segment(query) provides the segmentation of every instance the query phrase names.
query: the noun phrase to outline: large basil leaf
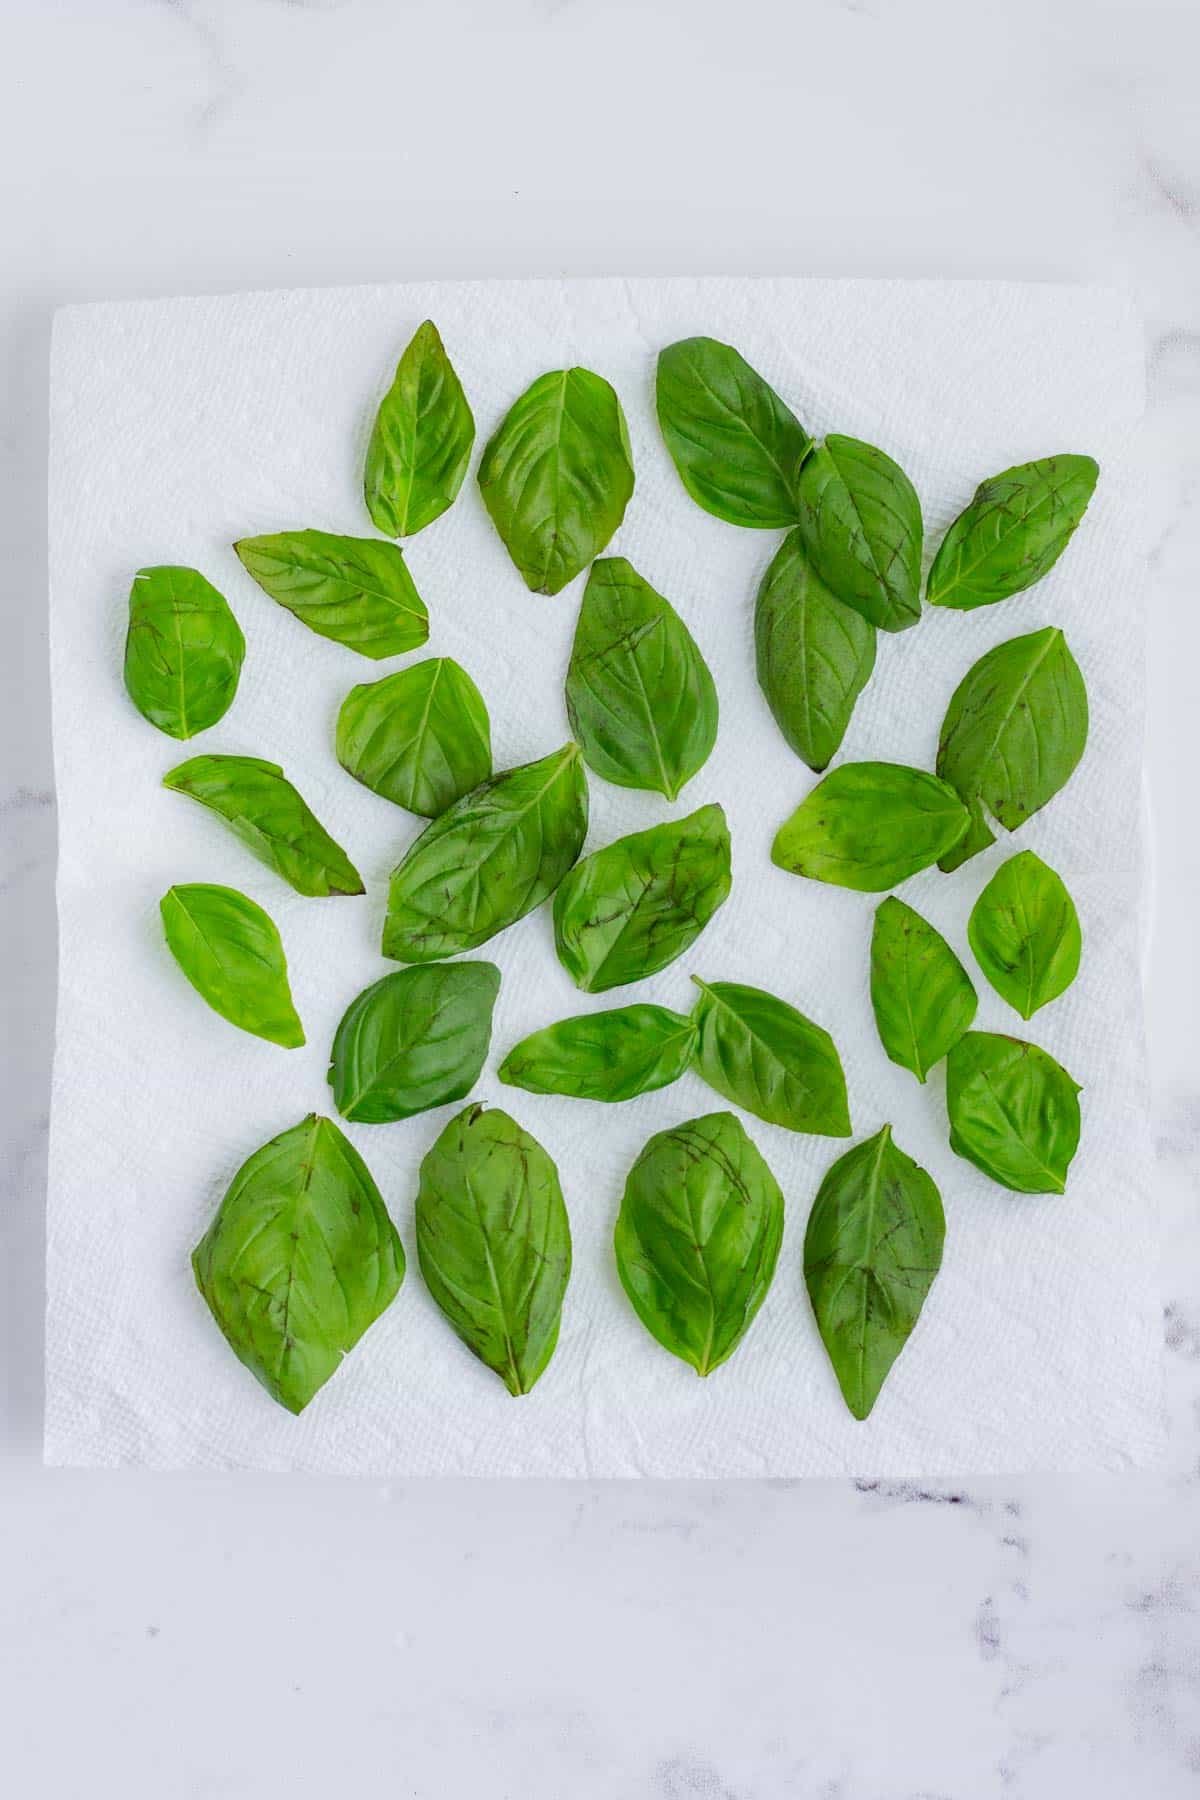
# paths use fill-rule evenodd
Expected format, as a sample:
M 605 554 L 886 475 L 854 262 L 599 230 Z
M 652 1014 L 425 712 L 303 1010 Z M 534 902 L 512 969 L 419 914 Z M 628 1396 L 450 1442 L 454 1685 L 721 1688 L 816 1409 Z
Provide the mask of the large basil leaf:
M 276 1400 L 294 1414 L 301 1412 L 398 1292 L 406 1269 L 402 1245 L 371 1175 L 356 1150 L 330 1120 L 313 1114 L 258 1149 L 237 1172 L 212 1223 L 193 1251 L 192 1264 L 198 1288 L 233 1351 Z
M 376 660 L 412 651 L 428 640 L 428 616 L 399 546 L 376 539 L 338 535 L 316 530 L 300 530 L 243 539 L 233 546 L 247 571 L 268 595 L 316 633 Z
M 688 948 L 726 898 L 731 886 L 730 841 L 724 813 L 719 805 L 707 805 L 682 820 L 660 824 L 618 840 L 586 857 L 564 880 L 554 899 L 555 943 L 560 962 L 580 989 L 596 993 L 637 981 L 667 966 Z
M 208 884 L 184 884 L 171 887 L 159 903 L 167 944 L 186 978 L 216 1012 L 236 1026 L 286 1048 L 304 1045 L 304 1032 L 292 1000 L 282 942 L 276 926 L 264 910 L 236 889 Z
M 726 982 L 706 983 L 693 976 L 701 994 L 695 1013 L 699 1036 L 694 1065 L 704 1080 L 721 1095 L 763 1120 L 798 1132 L 847 1137 L 851 1130 L 844 1072 L 832 1037 L 791 1005 L 756 987 Z
M 1097 463 L 1089 456 L 1058 455 L 1019 465 L 980 483 L 970 504 L 951 525 L 937 553 L 927 579 L 926 597 L 932 604 L 968 610 L 1002 600 L 1033 585 L 1053 567 L 1080 522 L 1092 496 L 1099 472 Z
M 364 483 L 365 502 L 374 526 L 387 537 L 401 537 L 417 533 L 443 513 L 455 500 L 467 470 L 476 427 L 461 385 L 434 324 L 427 320 L 420 326 L 400 358 L 392 385 L 379 406 L 367 452 Z
M 223 718 L 236 694 L 245 651 L 245 639 L 226 600 L 197 570 L 177 566 L 159 566 L 139 570 L 131 587 L 123 679 L 132 702 L 147 720 L 174 738 L 187 739 Z
M 384 955 L 404 962 L 427 962 L 477 947 L 542 903 L 558 886 L 579 855 L 587 830 L 588 794 L 578 746 L 571 742 L 545 758 L 496 775 L 454 803 L 423 831 L 392 873 L 382 947 Z
M 998 1034 L 969 1032 L 948 1053 L 946 1093 L 952 1149 L 1002 1185 L 1021 1193 L 1063 1193 L 1069 1167 L 1078 1146 L 1080 1131 L 1079 1086 L 1049 1054 L 1033 1044 Z
M 615 391 L 604 378 L 579 367 L 544 374 L 515 402 L 484 451 L 478 475 L 483 500 L 506 549 L 530 590 L 556 594 L 602 551 L 621 522 L 635 482 L 625 419 Z
M 488 962 L 462 962 L 442 966 L 414 967 L 390 973 L 359 994 L 342 1017 L 333 1041 L 329 1079 L 339 1113 L 350 1120 L 373 1123 L 396 1121 L 466 1096 L 479 1076 L 490 1045 L 493 1007 L 500 987 L 500 971 Z
M 826 768 L 840 746 L 857 699 L 873 671 L 876 652 L 876 628 L 858 612 L 836 599 L 815 574 L 798 530 L 790 532 L 766 571 L 758 592 L 755 615 L 755 632 L 758 680 L 776 722 L 790 747 L 817 773 Z
M 954 869 L 995 840 L 983 807 L 1008 831 L 1015 831 L 1063 787 L 1084 753 L 1088 729 L 1088 704 L 1084 679 L 1060 629 L 1050 627 L 997 645 L 972 666 L 952 696 L 940 733 L 937 774 L 952 785 L 971 810 L 971 828 L 939 861 L 944 871 Z
M 787 871 L 860 891 L 876 892 L 888 889 L 937 861 L 963 836 L 969 825 L 969 814 L 952 787 L 927 772 L 897 764 L 868 762 L 843 764 L 822 778 L 779 830 L 772 846 L 772 860 Z
M 429 818 L 438 816 L 452 803 L 487 779 L 492 771 L 489 713 L 477 686 L 456 661 L 443 657 L 426 660 L 371 683 L 354 686 L 342 703 L 337 720 L 336 747 L 339 762 L 357 781 L 394 803 Z
M 706 1377 L 735 1351 L 763 1302 L 775 1270 L 783 1229 L 783 1195 L 768 1166 L 734 1115 L 724 1111 L 688 1121 L 651 1138 L 635 1161 L 624 1191 L 614 1239 L 619 1276 L 636 1313 L 656 1341 Z
M 998 869 L 977 899 L 968 924 L 969 943 L 983 971 L 995 990 L 1027 1020 L 1040 1008 L 1063 993 L 1077 975 L 1081 952 L 1081 931 L 1075 904 L 1060 877 L 1030 850 L 1011 858 Z
M 621 557 L 596 560 L 586 584 L 566 680 L 566 703 L 571 726 L 591 770 L 618 785 L 660 792 L 672 800 L 706 761 L 717 735 L 718 703 L 712 677 L 696 642 L 674 608 Z
M 882 901 L 875 914 L 870 961 L 870 995 L 879 1036 L 889 1059 L 912 1072 L 924 1084 L 928 1073 L 971 1026 L 978 1003 L 973 984 L 952 948 L 927 920 L 895 896 Z
M 497 1072 L 502 1082 L 534 1092 L 609 1102 L 624 1101 L 671 1084 L 687 1071 L 697 1038 L 693 1020 L 658 1005 L 636 1004 L 601 1012 L 571 1017 L 527 1036 L 510 1051 Z
M 854 438 L 832 434 L 815 447 L 805 463 L 798 481 L 799 531 L 814 569 L 833 594 L 876 626 L 894 633 L 914 625 L 920 617 L 920 577 L 923 529 L 919 497 L 903 470 L 885 453 Z
M 657 368 L 656 397 L 658 419 L 666 445 L 687 491 L 704 510 L 734 525 L 760 528 L 787 527 L 797 518 L 796 486 L 800 468 L 812 444 L 808 434 L 768 383 L 730 346 L 705 336 L 679 341 L 660 352 Z
M 555 1165 L 541 1145 L 506 1113 L 472 1104 L 450 1122 L 422 1162 L 415 1218 L 419 1262 L 424 1279 L 436 1303 L 467 1347 L 501 1377 L 514 1397 L 529 1393 L 550 1361 L 558 1338 L 562 1305 L 571 1269 L 571 1242 L 568 1218 Z
M 279 765 L 257 758 L 229 755 L 203 755 L 177 766 L 164 777 L 163 786 L 191 797 L 228 821 L 235 833 L 261 862 L 274 870 L 297 891 L 307 896 L 359 895 L 365 891 L 360 875 L 336 841 L 327 833 Z
M 817 1324 L 847 1406 L 857 1420 L 868 1417 L 890 1371 L 913 1330 L 942 1261 L 946 1223 L 940 1193 L 928 1173 L 896 1146 L 887 1125 L 874 1137 L 854 1147 L 833 1164 L 821 1183 L 807 1226 L 804 1250 L 805 1279 Z

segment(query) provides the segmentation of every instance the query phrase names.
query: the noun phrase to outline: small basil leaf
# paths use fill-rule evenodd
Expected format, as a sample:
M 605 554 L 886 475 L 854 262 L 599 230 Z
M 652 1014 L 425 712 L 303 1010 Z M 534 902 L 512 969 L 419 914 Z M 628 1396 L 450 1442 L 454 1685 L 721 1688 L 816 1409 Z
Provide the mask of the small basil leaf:
M 1080 1142 L 1079 1087 L 1063 1067 L 1038 1046 L 1006 1036 L 969 1031 L 950 1052 L 947 1061 L 947 1098 L 951 1148 L 1004 1187 L 1023 1193 L 1059 1193 L 1064 1192 L 1068 1169 Z
M 398 1293 L 406 1270 L 403 1248 L 376 1185 L 357 1151 L 329 1119 L 313 1114 L 258 1149 L 237 1172 L 212 1223 L 192 1253 L 196 1285 L 232 1349 L 278 1403 L 298 1415 Z
M 927 577 L 926 596 L 931 604 L 966 610 L 1003 600 L 1035 584 L 1054 566 L 1080 522 L 1091 499 L 1099 473 L 1098 464 L 1089 456 L 1058 455 L 1019 465 L 980 483 L 970 504 L 949 527 Z
M 457 1334 L 477 1357 L 500 1376 L 513 1396 L 529 1393 L 549 1363 L 558 1339 L 563 1300 L 571 1269 L 571 1242 L 568 1218 L 555 1165 L 541 1145 L 504 1112 L 471 1105 L 449 1123 L 422 1162 L 415 1218 L 419 1263 L 430 1293 Z
M 484 451 L 478 475 L 483 500 L 506 549 L 530 590 L 556 594 L 601 552 L 619 526 L 633 490 L 634 474 L 625 420 L 617 395 L 607 380 L 581 367 L 544 374 L 515 402 Z
M 342 849 L 325 830 L 278 765 L 261 759 L 231 755 L 204 755 L 189 760 L 170 771 L 162 782 L 167 789 L 187 795 L 224 818 L 257 858 L 284 878 L 296 891 L 307 896 L 359 895 L 365 891 L 360 875 Z
M 875 892 L 886 890 L 931 865 L 962 837 L 969 825 L 969 814 L 952 787 L 924 771 L 889 763 L 844 763 L 822 778 L 779 830 L 773 843 L 772 860 L 787 871 L 860 891 Z
M 425 320 L 403 352 L 392 385 L 381 402 L 369 442 L 365 468 L 364 491 L 367 509 L 376 528 L 387 537 L 401 537 L 417 533 L 441 515 L 455 500 L 467 470 L 475 433 L 474 421 L 460 383 L 434 323 Z
M 500 970 L 486 962 L 462 962 L 442 966 L 414 967 L 390 973 L 359 994 L 342 1017 L 333 1040 L 328 1077 L 340 1115 L 365 1124 L 396 1121 L 464 1097 L 477 1081 L 490 1045 L 493 1009 L 500 984 Z
M 817 1324 L 847 1406 L 857 1420 L 868 1417 L 892 1367 L 911 1335 L 942 1261 L 946 1222 L 939 1190 L 926 1171 L 894 1145 L 888 1125 L 874 1137 L 848 1151 L 831 1166 L 821 1183 L 807 1226 L 804 1250 L 805 1279 Z
M 632 1306 L 649 1333 L 670 1352 L 689 1363 L 705 1377 L 735 1352 L 763 1302 L 775 1271 L 783 1229 L 783 1195 L 768 1166 L 734 1115 L 724 1111 L 688 1121 L 649 1139 L 628 1176 L 613 1241 L 620 1278 Z
M 718 717 L 717 696 L 710 671 L 693 637 L 673 607 L 621 557 L 598 559 L 592 566 L 585 589 L 566 680 L 566 703 L 572 730 L 592 771 L 620 786 L 658 791 L 672 800 L 706 761 L 715 741 Z
M 225 598 L 197 571 L 186 567 L 160 566 L 139 570 L 131 587 L 124 665 L 125 687 L 135 706 L 148 721 L 176 739 L 188 739 L 223 718 L 235 696 L 245 652 L 245 639 Z
M 1081 932 L 1075 904 L 1060 877 L 1032 852 L 1025 851 L 1009 859 L 997 870 L 976 901 L 967 928 L 972 950 L 989 982 L 1026 1020 L 1070 986 L 1078 971 L 1081 952 Z
M 501 1082 L 534 1092 L 607 1102 L 624 1101 L 671 1084 L 687 1071 L 697 1037 L 693 1020 L 657 1005 L 636 1004 L 601 1012 L 571 1017 L 529 1035 L 513 1048 L 497 1070 Z
M 892 896 L 881 903 L 875 914 L 870 961 L 870 988 L 873 1011 L 880 1039 L 890 1060 L 914 1073 L 921 1083 L 972 1024 L 978 1000 L 969 976 L 946 940 L 923 917 L 899 899 Z
M 694 1012 L 699 1034 L 694 1067 L 714 1090 L 763 1120 L 801 1133 L 847 1137 L 851 1130 L 844 1072 L 831 1035 L 784 1001 L 758 988 L 728 982 L 706 983 L 693 976 L 702 996 Z
M 336 747 L 339 763 L 357 780 L 384 798 L 431 819 L 488 778 L 492 771 L 489 715 L 477 686 L 456 661 L 445 657 L 428 659 L 372 683 L 355 686 L 344 699 L 337 720 Z
M 183 974 L 214 1011 L 239 1028 L 286 1048 L 298 1047 L 306 1043 L 303 1029 L 294 1007 L 288 981 L 286 960 L 278 930 L 266 912 L 238 890 L 209 884 L 185 884 L 172 886 L 159 902 L 166 941 Z
M 297 530 L 239 540 L 233 547 L 247 571 L 268 595 L 314 632 L 376 660 L 408 652 L 422 645 L 428 638 L 428 615 L 398 545 L 374 539 L 338 535 L 316 530 Z
M 833 435 L 814 447 L 801 472 L 798 485 L 799 530 L 812 565 L 832 594 L 884 631 L 902 631 L 916 623 L 920 615 L 920 575 L 923 531 L 920 503 L 914 487 L 901 468 L 881 450 L 850 437 Z

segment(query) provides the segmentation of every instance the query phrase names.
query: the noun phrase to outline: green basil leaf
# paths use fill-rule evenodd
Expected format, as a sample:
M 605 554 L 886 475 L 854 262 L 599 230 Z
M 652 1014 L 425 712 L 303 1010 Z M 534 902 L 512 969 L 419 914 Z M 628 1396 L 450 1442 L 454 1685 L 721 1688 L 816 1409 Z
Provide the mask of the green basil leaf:
M 756 987 L 726 982 L 706 983 L 693 976 L 701 995 L 694 1014 L 699 1032 L 695 1063 L 698 1073 L 715 1091 L 765 1121 L 802 1133 L 847 1137 L 851 1131 L 845 1077 L 833 1037 L 789 1004 Z
M 376 1185 L 357 1151 L 329 1119 L 313 1114 L 258 1149 L 237 1172 L 212 1223 L 192 1253 L 196 1285 L 232 1349 L 278 1403 L 298 1415 L 398 1293 L 406 1270 L 403 1248 Z
M 636 1004 L 600 1012 L 571 1017 L 529 1035 L 513 1048 L 497 1070 L 501 1082 L 533 1092 L 608 1102 L 624 1101 L 671 1084 L 688 1070 L 697 1033 L 693 1020 L 658 1005 Z
M 428 638 L 428 616 L 399 546 L 376 539 L 338 535 L 316 530 L 300 530 L 243 539 L 233 546 L 246 570 L 266 593 L 315 633 L 376 660 L 405 653 L 421 646 Z
M 139 570 L 131 587 L 124 665 L 125 687 L 136 708 L 148 721 L 175 738 L 188 739 L 223 718 L 235 696 L 245 652 L 245 639 L 226 600 L 197 570 L 177 566 L 159 566 Z
M 540 905 L 558 886 L 579 855 L 587 830 L 588 792 L 578 747 L 572 741 L 545 758 L 494 776 L 450 806 L 421 833 L 392 874 L 382 948 L 385 956 L 404 962 L 426 962 L 474 949 Z
M 927 920 L 896 897 L 883 900 L 875 914 L 870 961 L 870 988 L 873 1011 L 880 1039 L 890 1060 L 914 1073 L 920 1082 L 972 1025 L 978 1003 L 973 984 L 951 947 Z
M 336 749 L 339 762 L 356 780 L 383 797 L 415 813 L 433 818 L 492 774 L 490 723 L 485 703 L 472 679 L 453 658 L 429 658 L 377 681 L 353 687 L 343 702 L 337 720 Z
M 995 840 L 983 807 L 1009 832 L 1015 831 L 1065 785 L 1085 750 L 1088 728 L 1088 701 L 1083 677 L 1060 629 L 1050 627 L 997 645 L 972 666 L 952 696 L 941 731 L 936 769 L 971 809 L 971 829 L 939 861 L 944 871 L 952 870 Z
M 500 971 L 488 962 L 463 962 L 440 966 L 414 967 L 390 973 L 359 994 L 342 1017 L 333 1040 L 328 1077 L 340 1115 L 366 1124 L 396 1121 L 464 1097 L 477 1081 L 490 1045 L 493 1009 L 500 985 Z
M 927 772 L 897 764 L 868 762 L 843 764 L 822 778 L 779 830 L 772 846 L 772 860 L 787 871 L 860 891 L 875 892 L 886 890 L 931 865 L 962 837 L 969 825 L 969 814 L 952 787 Z
M 1058 455 L 1016 466 L 980 483 L 970 504 L 950 526 L 930 569 L 925 594 L 931 604 L 966 610 L 1003 600 L 1035 584 L 1054 566 L 1080 522 L 1091 499 L 1099 473 L 1098 464 L 1088 455 Z
M 1080 1132 L 1079 1086 L 1051 1055 L 1033 1044 L 998 1034 L 969 1032 L 948 1053 L 946 1093 L 952 1149 L 1003 1186 L 1022 1193 L 1063 1193 L 1069 1166 L 1078 1147 Z
M 736 1350 L 763 1302 L 775 1271 L 783 1229 L 783 1195 L 768 1166 L 734 1114 L 722 1112 L 688 1121 L 652 1137 L 637 1158 L 625 1186 L 614 1238 L 618 1274 L 632 1306 L 649 1333 L 669 1351 L 706 1377 Z
M 1075 904 L 1060 877 L 1030 850 L 1014 855 L 997 870 L 980 895 L 969 918 L 968 935 L 973 952 L 989 982 L 1026 1020 L 1070 986 L 1078 971 L 1081 952 L 1081 931 Z
M 618 840 L 583 859 L 564 880 L 554 900 L 555 944 L 560 962 L 580 989 L 596 993 L 637 981 L 667 966 L 690 946 L 726 898 L 731 886 L 730 841 L 724 813 L 719 805 L 707 805 L 682 820 L 660 824 Z
M 833 1164 L 822 1181 L 807 1226 L 804 1250 L 805 1279 L 817 1324 L 847 1406 L 857 1420 L 868 1417 L 892 1367 L 912 1333 L 942 1261 L 946 1222 L 939 1190 L 926 1171 L 894 1145 L 888 1125 L 874 1137 L 852 1148 Z
M 167 944 L 186 978 L 215 1011 L 237 1027 L 286 1048 L 300 1047 L 306 1040 L 292 1000 L 282 942 L 276 926 L 263 909 L 236 889 L 208 884 L 184 884 L 171 887 L 159 903 Z
M 838 601 L 814 573 L 798 530 L 791 531 L 769 566 L 758 591 L 755 615 L 755 632 L 758 680 L 776 722 L 790 747 L 817 773 L 825 769 L 840 747 L 857 699 L 873 672 L 876 653 L 876 628 L 858 612 Z
M 923 529 L 919 498 L 910 480 L 896 463 L 879 449 L 851 437 L 831 435 L 814 447 L 801 472 L 798 485 L 799 530 L 814 570 L 834 595 L 879 628 L 895 632 L 914 626 L 920 615 L 920 579 Z
M 706 761 L 715 741 L 718 718 L 717 696 L 710 671 L 692 635 L 671 604 L 645 581 L 623 557 L 596 560 L 587 579 L 566 680 L 566 703 L 572 730 L 592 771 L 620 786 L 658 791 L 672 800 Z
M 451 1121 L 422 1162 L 415 1218 L 420 1269 L 435 1302 L 469 1350 L 501 1377 L 514 1397 L 529 1393 L 550 1361 L 558 1339 L 563 1300 L 572 1265 L 569 1223 L 556 1167 L 544 1148 L 507 1114 L 475 1104 Z
M 233 830 L 259 860 L 274 870 L 298 892 L 307 896 L 358 895 L 365 891 L 360 875 L 342 849 L 325 830 L 278 765 L 261 759 L 234 755 L 202 755 L 177 766 L 164 777 L 163 786 L 193 798 L 228 821 Z
M 420 326 L 400 358 L 392 385 L 380 404 L 367 451 L 364 484 L 366 506 L 375 527 L 387 537 L 401 537 L 417 533 L 441 515 L 455 500 L 467 470 L 476 427 L 461 385 L 434 324 L 427 320 Z

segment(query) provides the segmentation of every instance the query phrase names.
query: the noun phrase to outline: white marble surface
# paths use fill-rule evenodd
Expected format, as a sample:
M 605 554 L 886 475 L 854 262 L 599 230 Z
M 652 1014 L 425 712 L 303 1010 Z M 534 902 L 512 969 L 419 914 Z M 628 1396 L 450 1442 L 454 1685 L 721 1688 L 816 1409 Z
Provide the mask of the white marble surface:
M 1070 1800 L 1183 1799 L 1200 1781 L 1200 1070 L 1195 1053 L 1200 877 L 1193 770 L 1200 681 L 1200 136 L 1200 16 L 1192 0 L 1013 0 L 1001 9 L 918 0 L 393 0 L 4 0 L 0 7 L 0 563 L 4 616 L 0 717 L 0 1169 L 0 1774 L 13 1792 L 53 1798 L 119 1784 L 122 1794 L 245 1798 L 370 1790 L 441 1800 L 483 1794 L 534 1800 Z M 1157 1117 L 1173 1460 L 1163 1475 L 1104 1481 L 1039 1478 L 940 1485 L 423 1485 L 51 1475 L 40 1470 L 42 1201 L 54 958 L 53 839 L 44 642 L 45 371 L 50 309 L 66 299 L 457 274 L 691 272 L 716 271 L 1096 277 L 1128 286 L 1145 310 L 1150 371 L 1149 466 L 1155 527 L 1148 757 L 1159 883 L 1148 984 Z

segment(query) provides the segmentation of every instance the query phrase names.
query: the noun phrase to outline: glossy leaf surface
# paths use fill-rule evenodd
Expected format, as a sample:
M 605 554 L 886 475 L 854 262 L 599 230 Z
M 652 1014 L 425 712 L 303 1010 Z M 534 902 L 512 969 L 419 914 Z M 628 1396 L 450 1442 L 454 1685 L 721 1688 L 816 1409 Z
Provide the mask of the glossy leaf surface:
M 607 1102 L 621 1102 L 673 1083 L 688 1070 L 696 1040 L 696 1026 L 690 1018 L 657 1005 L 638 1004 L 567 1018 L 527 1036 L 512 1049 L 497 1071 L 502 1082 L 534 1092 Z
M 208 884 L 184 884 L 171 887 L 159 903 L 166 941 L 183 974 L 214 1011 L 239 1028 L 286 1048 L 302 1047 L 306 1038 L 291 996 L 282 942 L 275 924 L 263 909 L 236 889 Z
M 392 384 L 380 405 L 368 447 L 364 480 L 365 501 L 373 524 L 384 536 L 397 538 L 417 533 L 443 513 L 455 500 L 467 470 L 475 433 L 474 421 L 460 382 L 434 324 L 427 320 L 420 326 L 400 358 Z
M 919 497 L 903 470 L 881 450 L 851 437 L 831 435 L 815 446 L 799 477 L 799 531 L 813 568 L 832 594 L 882 630 L 901 631 L 915 624 L 920 617 L 920 579 L 923 530 Z
M 176 739 L 188 739 L 223 718 L 236 694 L 245 652 L 244 636 L 225 598 L 197 570 L 176 566 L 158 566 L 140 570 L 132 582 L 124 664 L 124 685 L 135 706 L 149 722 Z
M 876 628 L 852 608 L 838 601 L 814 572 L 798 530 L 791 531 L 769 566 L 758 591 L 755 615 L 757 678 L 776 722 L 790 747 L 816 772 L 824 771 L 840 746 L 856 702 L 875 668 Z
M 979 484 L 972 501 L 947 530 L 929 573 L 925 595 L 931 604 L 969 610 L 1005 599 L 1036 583 L 1055 565 L 1080 522 L 1091 499 L 1100 471 L 1091 456 L 1057 455 L 1015 466 Z
M 884 891 L 932 864 L 963 836 L 969 825 L 968 811 L 951 786 L 924 771 L 888 762 L 844 763 L 823 777 L 779 830 L 772 846 L 772 861 L 790 872 L 861 891 Z
M 894 896 L 883 901 L 876 911 L 871 944 L 870 983 L 872 1006 L 880 1039 L 890 1060 L 911 1071 L 923 1084 L 929 1072 L 971 1026 L 978 1003 L 973 983 L 948 943 L 925 918 Z
M 1079 1086 L 1059 1063 L 1036 1045 L 998 1034 L 970 1032 L 948 1053 L 946 1094 L 952 1148 L 1000 1184 L 1021 1193 L 1062 1193 L 1065 1189 L 1068 1169 L 1078 1147 L 1080 1132 Z
M 363 894 L 363 881 L 344 851 L 326 831 L 278 764 L 256 758 L 230 755 L 204 755 L 180 764 L 163 778 L 165 788 L 187 795 L 224 818 L 256 857 L 286 880 L 297 892 L 310 897 Z
M 1060 876 L 1031 851 L 1024 851 L 1002 864 L 982 891 L 970 915 L 967 934 L 974 954 L 990 984 L 1026 1019 L 1068 989 L 1078 972 L 1083 938 L 1075 905 Z
M 338 535 L 316 530 L 299 530 L 243 539 L 233 546 L 247 571 L 269 596 L 317 634 L 376 660 L 412 651 L 428 640 L 428 616 L 399 546 L 376 539 Z
M 726 982 L 706 983 L 693 976 L 701 994 L 695 1013 L 699 1039 L 694 1063 L 701 1077 L 721 1095 L 763 1120 L 798 1132 L 847 1137 L 851 1130 L 845 1079 L 838 1051 L 830 1034 L 784 1001 L 756 987 Z
M 351 776 L 379 795 L 419 815 L 432 818 L 486 780 L 492 773 L 490 722 L 485 702 L 471 678 L 454 659 L 432 657 L 374 682 L 353 687 L 339 710 L 336 738 L 337 759 Z
M 329 1077 L 338 1111 L 345 1118 L 369 1124 L 399 1120 L 467 1096 L 478 1078 L 490 1047 L 493 1008 L 500 986 L 500 971 L 488 962 L 461 962 L 400 970 L 387 975 L 359 994 L 344 1014 L 333 1040 Z

